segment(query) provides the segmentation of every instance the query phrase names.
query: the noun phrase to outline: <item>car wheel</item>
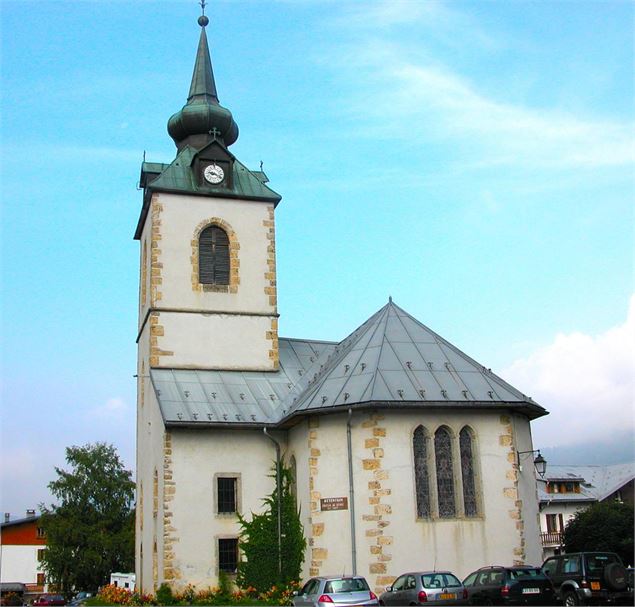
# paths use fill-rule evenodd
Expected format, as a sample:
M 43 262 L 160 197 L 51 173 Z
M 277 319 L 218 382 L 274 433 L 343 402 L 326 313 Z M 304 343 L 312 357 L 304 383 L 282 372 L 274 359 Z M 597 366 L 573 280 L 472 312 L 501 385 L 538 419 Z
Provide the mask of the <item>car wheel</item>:
M 579 598 L 575 592 L 567 592 L 563 597 L 563 605 L 567 607 L 571 607 L 581 605 Z

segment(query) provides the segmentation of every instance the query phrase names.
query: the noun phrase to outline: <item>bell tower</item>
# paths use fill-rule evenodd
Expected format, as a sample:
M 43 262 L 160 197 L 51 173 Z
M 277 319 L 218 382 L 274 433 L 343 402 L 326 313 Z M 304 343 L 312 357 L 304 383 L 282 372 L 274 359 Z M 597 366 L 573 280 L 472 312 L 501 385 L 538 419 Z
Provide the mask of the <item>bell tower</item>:
M 143 189 L 143 205 L 135 235 L 141 245 L 139 320 L 139 352 L 149 368 L 240 370 L 275 371 L 278 367 L 278 354 L 274 210 L 281 197 L 266 185 L 268 180 L 263 171 L 250 171 L 228 149 L 238 139 L 238 127 L 230 111 L 219 103 L 206 34 L 207 17 L 203 14 L 198 20 L 201 32 L 187 103 L 168 120 L 168 132 L 176 144 L 176 158 L 169 164 L 146 162 L 142 165 L 140 183 Z
M 267 186 L 268 179 L 262 171 L 251 171 L 228 149 L 238 139 L 238 127 L 230 111 L 219 104 L 206 32 L 209 19 L 203 14 L 198 21 L 201 31 L 190 89 L 185 105 L 168 120 L 168 132 L 176 144 L 176 156 L 170 163 L 142 162 L 140 184 L 143 190 L 143 202 L 134 237 L 140 242 L 140 280 L 138 309 L 136 574 L 138 588 L 154 593 L 163 581 L 174 581 L 175 555 L 173 513 L 176 482 L 172 472 L 184 434 L 166 426 L 154 384 L 154 372 L 160 369 L 177 375 L 181 370 L 244 371 L 276 372 L 279 366 L 274 211 L 281 197 Z M 169 393 L 168 400 L 180 397 Z

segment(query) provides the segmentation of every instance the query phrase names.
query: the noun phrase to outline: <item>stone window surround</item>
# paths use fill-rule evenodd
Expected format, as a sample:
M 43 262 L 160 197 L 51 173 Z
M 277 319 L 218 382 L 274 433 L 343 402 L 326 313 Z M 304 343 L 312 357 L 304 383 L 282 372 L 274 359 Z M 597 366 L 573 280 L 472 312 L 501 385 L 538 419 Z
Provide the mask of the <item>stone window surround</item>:
M 213 479 L 213 488 L 212 492 L 213 496 L 213 510 L 215 518 L 235 518 L 240 513 L 242 513 L 242 474 L 239 472 L 219 472 L 214 474 Z M 228 513 L 218 513 L 218 478 L 236 478 L 236 511 Z M 223 539 L 220 535 L 219 538 Z
M 240 247 L 235 232 L 229 223 L 218 217 L 212 217 L 202 221 L 196 226 L 191 240 L 192 252 L 191 260 L 192 272 L 191 282 L 193 291 L 221 293 L 230 293 L 234 294 L 238 292 L 239 278 L 239 258 L 238 254 Z M 207 227 L 217 226 L 225 231 L 229 240 L 229 285 L 205 284 L 199 282 L 199 242 L 201 234 Z
M 482 494 L 479 450 L 476 432 L 473 427 L 468 424 L 462 424 L 457 432 L 450 424 L 444 423 L 436 424 L 432 431 L 430 426 L 423 423 L 418 423 L 410 429 L 410 440 L 413 498 L 415 502 L 414 512 L 416 522 L 424 523 L 434 521 L 466 520 L 471 521 L 484 519 L 482 504 Z M 434 435 L 441 426 L 449 431 L 451 438 L 455 494 L 455 507 L 456 515 L 452 517 L 440 517 L 438 513 L 438 502 L 436 478 L 436 456 L 434 448 Z M 430 494 L 430 506 L 431 516 L 423 518 L 417 516 L 416 495 L 416 481 L 414 473 L 414 447 L 413 442 L 414 432 L 419 426 L 423 427 L 426 433 L 426 439 L 429 443 L 427 450 L 429 488 Z M 459 434 L 465 428 L 469 429 L 472 440 L 472 450 L 473 468 L 477 506 L 477 514 L 473 516 L 466 516 L 463 495 L 462 474 L 460 464 Z

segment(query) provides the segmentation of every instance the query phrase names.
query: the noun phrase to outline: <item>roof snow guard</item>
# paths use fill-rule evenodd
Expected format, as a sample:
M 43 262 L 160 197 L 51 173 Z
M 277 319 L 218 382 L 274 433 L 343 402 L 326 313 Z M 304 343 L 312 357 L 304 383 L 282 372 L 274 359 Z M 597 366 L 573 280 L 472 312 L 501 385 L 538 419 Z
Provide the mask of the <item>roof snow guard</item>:
M 548 414 L 546 410 L 425 326 L 391 301 L 339 343 L 280 338 L 280 370 L 276 372 L 203 371 L 152 369 L 151 376 L 166 425 L 274 425 L 290 423 L 295 417 L 347 409 L 392 408 L 517 409 L 532 419 Z

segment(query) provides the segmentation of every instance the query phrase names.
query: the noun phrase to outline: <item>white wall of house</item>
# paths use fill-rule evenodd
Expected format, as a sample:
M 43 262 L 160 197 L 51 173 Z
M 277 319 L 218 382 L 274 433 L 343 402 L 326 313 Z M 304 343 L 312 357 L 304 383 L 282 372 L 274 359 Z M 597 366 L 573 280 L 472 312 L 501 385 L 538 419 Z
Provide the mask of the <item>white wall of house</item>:
M 37 574 L 42 571 L 37 556 L 38 550 L 44 547 L 41 545 L 2 545 L 0 548 L 0 580 L 3 582 L 18 582 L 28 584 L 33 584 L 37 583 Z

